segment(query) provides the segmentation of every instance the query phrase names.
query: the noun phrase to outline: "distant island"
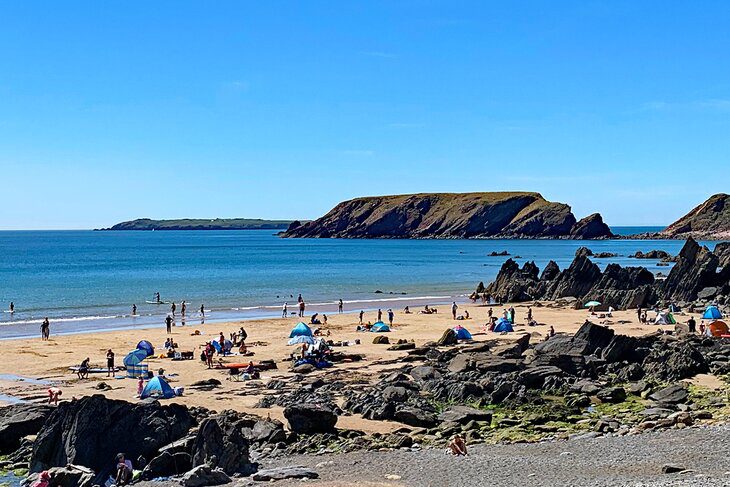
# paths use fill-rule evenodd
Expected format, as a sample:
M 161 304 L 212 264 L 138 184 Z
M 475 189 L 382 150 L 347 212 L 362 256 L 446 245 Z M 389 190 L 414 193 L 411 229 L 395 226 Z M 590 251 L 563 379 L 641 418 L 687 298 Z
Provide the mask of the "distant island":
M 615 236 L 597 212 L 578 221 L 567 204 L 547 201 L 541 194 L 533 192 L 480 192 L 476 193 L 429 193 L 355 198 L 339 204 L 323 217 L 307 223 L 295 222 L 281 236 L 299 238 L 538 238 L 597 239 Z
M 109 228 L 99 229 L 104 231 L 125 230 L 144 230 L 148 231 L 157 230 L 255 230 L 259 229 L 264 230 L 285 230 L 291 225 L 292 221 L 286 220 L 272 220 L 239 218 L 229 219 L 180 219 L 156 220 L 145 218 L 122 222 L 117 224 Z

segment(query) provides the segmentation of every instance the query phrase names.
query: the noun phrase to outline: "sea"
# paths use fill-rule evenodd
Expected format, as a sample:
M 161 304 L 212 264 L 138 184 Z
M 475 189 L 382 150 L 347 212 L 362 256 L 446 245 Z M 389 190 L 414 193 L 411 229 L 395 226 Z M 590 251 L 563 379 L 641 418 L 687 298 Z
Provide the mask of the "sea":
M 337 312 L 336 300 L 343 299 L 345 311 L 430 306 L 464 300 L 480 283 L 492 281 L 507 257 L 490 257 L 489 253 L 507 251 L 517 262 L 534 261 L 541 268 L 552 258 L 563 268 L 571 262 L 578 247 L 586 246 L 595 252 L 614 252 L 619 257 L 594 260 L 602 267 L 614 261 L 622 265 L 642 265 L 654 272 L 668 273 L 669 267 L 658 266 L 658 261 L 627 258 L 633 252 L 660 249 L 676 255 L 684 241 L 671 240 L 399 240 L 282 239 L 270 230 L 236 231 L 0 231 L 0 309 L 0 340 L 38 336 L 41 321 L 48 316 L 52 335 L 163 325 L 173 301 L 177 306 L 175 326 L 199 326 L 219 322 L 281 316 L 285 301 L 293 313 L 300 293 L 307 304 L 307 314 Z M 614 232 L 625 235 L 656 231 L 661 227 L 615 227 Z M 188 304 L 185 319 L 179 315 L 182 300 Z M 149 304 L 159 291 L 163 304 Z M 7 311 L 11 301 L 15 306 L 15 313 Z M 199 313 L 201 304 L 205 306 L 205 316 Z M 134 303 L 138 314 L 130 313 Z

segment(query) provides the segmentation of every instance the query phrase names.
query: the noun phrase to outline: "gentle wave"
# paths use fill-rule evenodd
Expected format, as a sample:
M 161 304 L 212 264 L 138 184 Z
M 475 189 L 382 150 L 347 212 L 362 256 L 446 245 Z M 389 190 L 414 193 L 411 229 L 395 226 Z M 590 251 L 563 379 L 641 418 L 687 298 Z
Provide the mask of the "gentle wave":
M 104 316 L 88 316 L 61 318 L 54 318 L 49 320 L 54 323 L 65 322 L 75 322 L 97 320 L 120 318 L 130 317 L 128 315 L 108 315 Z M 0 326 L 6 326 L 26 324 L 40 324 L 45 320 L 41 319 L 28 319 L 26 320 L 19 320 L 0 322 Z

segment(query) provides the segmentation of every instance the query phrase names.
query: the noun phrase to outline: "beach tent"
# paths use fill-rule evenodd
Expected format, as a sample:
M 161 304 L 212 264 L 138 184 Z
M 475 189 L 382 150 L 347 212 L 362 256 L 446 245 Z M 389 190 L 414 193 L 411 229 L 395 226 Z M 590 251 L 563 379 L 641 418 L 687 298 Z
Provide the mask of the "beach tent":
M 292 329 L 290 334 L 290 338 L 301 336 L 309 336 L 309 337 L 313 336 L 312 331 L 309 326 L 302 322 L 300 322 Z
M 145 386 L 140 397 L 142 400 L 149 397 L 169 399 L 176 396 L 175 395 L 174 391 L 164 378 L 157 376 L 149 380 Z
M 123 362 L 126 367 L 134 366 L 139 364 L 148 357 L 146 350 L 139 349 L 135 349 L 127 354 L 124 358 Z
M 730 331 L 727 324 L 722 321 L 714 321 L 709 325 L 709 329 L 712 336 L 718 337 L 730 334 Z
M 707 307 L 702 317 L 704 319 L 710 319 L 715 320 L 720 319 L 722 318 L 722 314 L 718 308 L 717 306 L 712 305 Z
M 671 313 L 667 312 L 659 312 L 654 320 L 654 324 L 665 325 L 676 324 L 676 321 Z
M 147 356 L 151 356 L 154 355 L 154 349 L 153 345 L 147 340 L 143 340 L 138 343 L 136 348 L 139 350 L 143 350 L 147 352 Z
M 288 341 L 288 345 L 294 345 L 306 343 L 307 344 L 314 344 L 315 340 L 312 336 L 306 336 L 302 335 L 300 336 L 293 337 Z
M 507 320 L 503 318 L 500 318 L 496 323 L 494 328 L 493 331 L 496 332 L 513 332 L 514 330 L 512 324 Z
M 369 331 L 374 332 L 389 332 L 391 331 L 389 326 L 383 322 L 381 321 L 377 321 L 379 322 L 374 323 Z
M 231 341 L 227 339 L 225 339 L 223 348 L 221 348 L 220 342 L 217 340 L 212 340 L 211 343 L 217 353 L 230 353 L 233 347 L 233 345 Z
M 470 332 L 465 328 L 459 325 L 459 326 L 454 327 L 453 330 L 456 334 L 457 339 L 460 340 L 472 340 L 473 338 Z

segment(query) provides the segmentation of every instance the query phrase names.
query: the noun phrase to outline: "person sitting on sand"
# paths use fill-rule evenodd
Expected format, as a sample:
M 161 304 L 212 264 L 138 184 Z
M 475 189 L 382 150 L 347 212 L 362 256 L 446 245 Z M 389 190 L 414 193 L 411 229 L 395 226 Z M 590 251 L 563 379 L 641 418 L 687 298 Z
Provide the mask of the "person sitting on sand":
M 467 456 L 467 449 L 466 444 L 463 438 L 457 433 L 448 444 L 448 448 L 451 454 L 459 456 Z
M 404 311 L 403 309 L 404 314 L 411 314 L 411 312 L 409 306 L 405 306 Z
M 121 486 L 125 485 L 129 483 L 132 477 L 133 468 L 131 461 L 125 459 L 124 453 L 119 453 L 116 458 L 117 460 L 117 465 L 116 467 L 117 471 L 115 479 L 115 486 Z
M 311 316 L 310 320 L 310 324 L 321 324 L 321 322 L 318 318 L 318 313 L 315 313 Z
M 62 395 L 62 391 L 58 388 L 56 387 L 52 387 L 48 389 L 48 396 L 49 394 L 48 404 L 53 404 L 57 406 L 59 401 L 60 396 Z
M 553 326 L 551 324 L 549 331 L 549 336 L 551 337 L 555 336 L 555 330 Z
M 90 359 L 87 357 L 86 359 L 82 361 L 77 372 L 77 375 L 79 379 L 84 379 L 88 378 L 89 372 L 89 367 Z
M 254 365 L 252 361 L 248 363 L 248 365 L 244 371 L 244 378 L 253 379 L 260 379 L 260 374 L 259 372 Z
M 464 319 L 468 320 L 469 318 L 470 320 L 470 316 L 468 310 L 465 309 L 464 312 Z

